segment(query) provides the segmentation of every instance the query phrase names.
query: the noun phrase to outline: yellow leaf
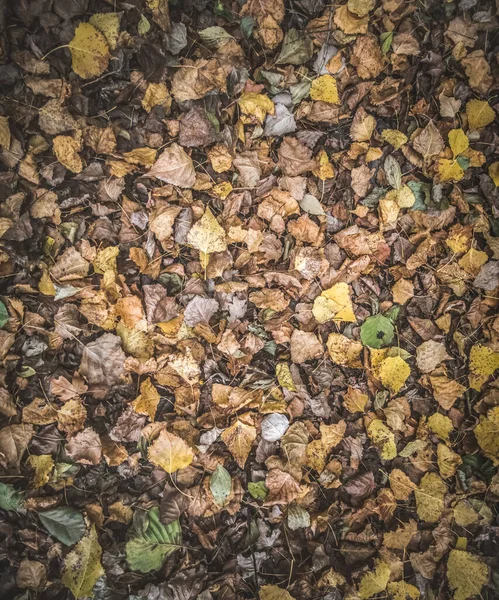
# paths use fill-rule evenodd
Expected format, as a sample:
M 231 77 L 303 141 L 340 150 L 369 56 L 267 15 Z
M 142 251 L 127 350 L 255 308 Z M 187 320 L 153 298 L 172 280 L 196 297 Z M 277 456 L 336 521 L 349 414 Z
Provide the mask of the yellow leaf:
M 276 375 L 280 386 L 288 390 L 293 392 L 297 390 L 295 385 L 291 374 L 290 369 L 287 363 L 278 363 L 276 366 Z
M 462 464 L 462 460 L 460 456 L 449 448 L 446 444 L 440 443 L 437 447 L 437 461 L 440 474 L 443 479 L 447 479 L 454 476 L 458 467 Z
M 409 584 L 404 581 L 400 581 L 396 582 L 392 582 L 388 583 L 387 590 L 394 600 L 418 600 L 420 596 L 420 593 L 418 588 L 411 584 Z
M 477 391 L 480 391 L 483 385 L 499 366 L 499 353 L 492 350 L 486 346 L 480 344 L 476 344 L 471 349 L 469 367 L 469 384 L 471 388 Z
M 391 574 L 390 566 L 385 562 L 377 562 L 375 569 L 368 572 L 363 576 L 359 586 L 358 596 L 363 600 L 366 600 L 379 593 L 385 591 Z
M 328 453 L 321 440 L 314 440 L 307 445 L 306 458 L 306 466 L 310 469 L 312 469 L 321 474 L 325 467 L 327 454 Z
M 294 600 L 293 596 L 291 596 L 287 590 L 278 587 L 274 585 L 265 585 L 260 588 L 259 592 L 259 596 L 260 600 Z
M 393 469 L 389 475 L 389 480 L 391 489 L 396 500 L 401 500 L 405 501 L 408 500 L 411 494 L 417 487 L 404 472 L 399 469 Z
M 313 174 L 323 181 L 330 179 L 334 177 L 334 170 L 333 166 L 329 160 L 326 151 L 322 149 L 317 155 L 316 159 L 318 163 L 319 167 L 312 171 Z
M 379 371 L 380 379 L 381 383 L 393 393 L 398 393 L 405 383 L 410 374 L 410 367 L 399 355 L 394 357 L 386 357 L 381 364 Z
M 462 527 L 467 527 L 472 524 L 477 522 L 480 518 L 479 514 L 471 505 L 467 499 L 463 499 L 458 501 L 454 507 L 454 519 L 457 524 Z
M 324 323 L 332 320 L 336 322 L 356 322 L 356 318 L 354 313 L 348 284 L 344 282 L 340 282 L 325 290 L 314 301 L 312 312 L 315 318 L 318 323 Z
M 459 164 L 456 159 L 446 159 L 442 158 L 438 160 L 437 165 L 438 180 L 441 182 L 452 181 L 460 181 L 464 176 L 464 171 Z
M 242 94 L 238 101 L 239 107 L 243 115 L 254 116 L 258 122 L 262 124 L 267 114 L 274 114 L 275 110 L 275 104 L 265 95 L 252 92 L 247 92 Z M 246 121 L 249 123 L 252 121 Z
M 488 125 L 494 121 L 495 117 L 495 112 L 486 101 L 476 100 L 478 99 L 471 99 L 466 106 L 466 111 L 468 119 L 468 123 L 471 129 L 479 129 Z
M 387 460 L 393 460 L 397 455 L 394 433 L 379 419 L 375 419 L 370 424 L 367 430 L 367 432 L 371 441 L 378 450 L 382 459 Z
M 331 333 L 328 338 L 327 347 L 331 358 L 333 362 L 342 366 L 346 366 L 354 368 L 361 368 L 360 355 L 363 350 L 363 346 L 361 342 L 354 340 L 352 340 L 341 334 Z
M 477 556 L 462 550 L 450 550 L 447 566 L 447 578 L 449 583 L 449 587 L 454 591 L 454 600 L 466 600 L 471 597 L 479 596 L 483 586 L 489 581 L 489 573 L 488 566 Z
M 116 259 L 119 254 L 119 246 L 110 246 L 103 249 L 98 252 L 96 257 L 92 263 L 95 273 L 104 274 L 109 271 L 117 272 L 117 266 Z
M 444 498 L 448 488 L 439 475 L 435 473 L 427 473 L 422 479 L 420 485 L 415 491 L 417 513 L 420 519 L 429 523 L 435 523 L 439 521 L 444 509 Z
M 61 581 L 73 594 L 77 598 L 81 598 L 87 596 L 91 596 L 94 585 L 97 581 L 104 573 L 101 563 L 102 549 L 98 541 L 97 532 L 94 524 L 90 529 L 70 553 L 66 556 L 63 567 Z
M 488 261 L 488 255 L 482 251 L 478 251 L 472 248 L 458 261 L 459 266 L 466 271 L 472 276 L 475 277 L 480 272 L 482 266 Z
M 120 34 L 120 23 L 121 13 L 111 12 L 109 13 L 99 13 L 95 14 L 89 19 L 89 23 L 98 29 L 104 36 L 111 50 L 115 50 L 117 46 L 117 42 Z
M 449 234 L 445 240 L 445 242 L 455 254 L 461 254 L 466 252 L 470 248 L 472 239 L 472 228 L 468 226 L 463 227 L 462 225 L 456 224 L 451 229 Z
M 455 158 L 462 153 L 468 148 L 469 144 L 469 140 L 463 130 L 459 128 L 460 129 L 451 130 L 448 135 L 449 143 L 451 149 L 453 153 L 453 157 Z
M 144 147 L 139 147 L 127 152 L 123 154 L 123 158 L 127 163 L 149 167 L 153 165 L 155 161 L 157 152 L 154 148 Z
M 415 196 L 410 187 L 404 184 L 396 191 L 397 195 L 397 203 L 400 208 L 409 208 L 413 206 L 416 200 Z
M 257 433 L 250 413 L 245 413 L 236 419 L 234 423 L 228 428 L 223 431 L 220 437 L 226 445 L 240 467 L 244 469 L 247 458 L 252 448 L 253 441 L 255 440 Z
M 435 413 L 428 418 L 428 426 L 431 431 L 441 439 L 445 441 L 449 441 L 449 435 L 453 428 L 452 422 L 449 417 L 446 416 L 439 413 Z
M 8 121 L 8 117 L 2 116 L 0 119 L 0 147 L 5 148 L 3 149 L 9 150 L 10 146 L 11 139 L 11 135 Z
M 148 450 L 148 460 L 155 465 L 160 467 L 170 474 L 191 464 L 194 457 L 194 453 L 188 444 L 181 438 L 163 429 Z
M 45 295 L 55 296 L 56 292 L 55 287 L 51 279 L 47 268 L 45 267 L 42 271 L 42 275 L 38 285 L 38 288 L 41 293 Z
M 75 73 L 84 79 L 88 79 L 97 77 L 103 73 L 107 68 L 110 59 L 109 48 L 104 35 L 95 27 L 89 23 L 81 22 L 75 30 L 75 35 L 68 45 L 72 56 L 72 68 Z
M 499 187 L 499 162 L 494 162 L 489 166 L 488 171 L 490 177 L 494 183 L 496 187 Z M 0 146 L 1 144 L 1 136 L 0 138 Z
M 207 155 L 210 161 L 211 165 L 213 169 L 216 173 L 220 173 L 228 171 L 232 167 L 233 158 L 229 151 L 227 147 L 223 145 L 217 145 L 207 150 Z
M 141 103 L 144 110 L 149 113 L 155 106 L 163 106 L 168 113 L 172 103 L 172 98 L 165 84 L 166 83 L 149 83 Z
M 382 131 L 381 136 L 383 140 L 391 144 L 396 150 L 400 149 L 403 145 L 407 143 L 408 139 L 406 135 L 399 131 L 395 129 L 386 129 Z
M 365 160 L 367 164 L 368 163 L 378 160 L 382 157 L 383 153 L 383 152 L 380 148 L 376 148 L 370 147 L 367 152 L 365 156 Z
M 223 200 L 231 193 L 232 189 L 232 185 L 228 182 L 222 182 L 212 187 L 211 194 Z
M 53 147 L 54 153 L 58 161 L 65 167 L 74 173 L 80 173 L 83 169 L 83 164 L 78 152 L 80 149 L 80 142 L 75 140 L 72 136 L 64 136 L 56 136 L 53 140 Z
M 494 407 L 488 411 L 487 415 L 481 415 L 479 424 L 475 427 L 474 432 L 478 444 L 486 456 L 493 461 L 495 465 L 499 465 L 499 437 L 498 433 L 499 429 L 499 407 Z
M 333 104 L 339 104 L 339 97 L 337 89 L 336 79 L 330 75 L 326 74 L 315 79 L 312 83 L 310 91 L 310 96 L 312 100 L 320 101 Z
M 228 248 L 225 240 L 225 231 L 220 225 L 211 211 L 210 208 L 206 208 L 205 212 L 202 218 L 193 225 L 188 234 L 187 241 L 191 246 L 206 254 L 225 251 Z
M 150 378 L 148 378 L 140 384 L 140 394 L 135 401 L 131 403 L 135 411 L 140 414 L 148 415 L 151 421 L 154 421 L 160 399 L 160 396 Z
M 368 401 L 368 395 L 363 393 L 359 390 L 355 388 L 349 386 L 345 395 L 343 399 L 343 403 L 347 410 L 352 413 L 359 412 L 364 412 L 366 405 Z
M 27 462 L 30 467 L 34 469 L 35 473 L 32 482 L 33 488 L 38 488 L 44 486 L 49 480 L 53 469 L 55 465 L 54 461 L 51 455 L 30 455 Z
M 349 11 L 359 17 L 363 17 L 367 15 L 370 11 L 374 9 L 375 5 L 375 0 L 348 0 L 347 6 Z

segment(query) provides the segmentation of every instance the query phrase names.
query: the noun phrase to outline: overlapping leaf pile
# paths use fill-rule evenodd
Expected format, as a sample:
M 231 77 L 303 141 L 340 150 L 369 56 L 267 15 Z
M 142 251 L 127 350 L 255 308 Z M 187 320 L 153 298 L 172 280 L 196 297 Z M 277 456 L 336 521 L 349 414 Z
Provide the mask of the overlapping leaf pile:
M 51 0 L 2 4 L 0 132 L 0 272 L 2 287 L 0 310 L 0 500 L 1 598 L 191 599 L 332 600 L 499 597 L 498 526 L 499 466 L 499 294 L 498 19 L 493 1 L 350 0 L 333 6 L 319 0 L 196 1 Z

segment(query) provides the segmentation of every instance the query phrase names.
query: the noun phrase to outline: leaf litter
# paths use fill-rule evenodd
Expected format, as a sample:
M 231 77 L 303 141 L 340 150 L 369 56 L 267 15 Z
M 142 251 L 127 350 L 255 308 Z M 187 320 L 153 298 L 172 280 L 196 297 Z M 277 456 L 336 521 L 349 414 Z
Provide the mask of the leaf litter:
M 65 2 L 2 3 L 0 131 L 0 514 L 2 542 L 1 598 L 190 599 L 332 600 L 340 599 L 496 598 L 499 594 L 496 504 L 499 500 L 499 318 L 499 208 L 497 8 L 493 2 L 451 1 L 350 0 L 334 6 L 321 1 L 246 0 L 201 2 L 68 0 Z

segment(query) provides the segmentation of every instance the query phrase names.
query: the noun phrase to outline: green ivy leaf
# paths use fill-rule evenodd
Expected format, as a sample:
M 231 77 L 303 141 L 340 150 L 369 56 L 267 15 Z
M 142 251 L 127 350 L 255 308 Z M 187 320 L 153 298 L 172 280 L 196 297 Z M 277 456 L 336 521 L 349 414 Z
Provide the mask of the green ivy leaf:
M 232 486 L 232 480 L 230 475 L 226 469 L 222 465 L 218 464 L 217 467 L 211 476 L 209 481 L 210 489 L 217 503 L 222 506 L 224 505 L 231 492 Z
M 162 524 L 159 518 L 159 509 L 153 508 L 147 513 L 148 521 L 147 526 L 142 533 L 132 526 L 132 535 L 126 545 L 126 560 L 131 570 L 146 573 L 152 571 L 156 571 L 160 569 L 168 556 L 178 549 L 182 539 L 180 523 L 178 519 L 166 526 Z
M 394 337 L 394 328 L 392 322 L 387 318 L 381 314 L 377 314 L 366 319 L 362 326 L 360 334 L 362 343 L 366 346 L 378 349 L 391 343 Z
M 7 511 L 16 511 L 22 508 L 24 503 L 24 498 L 22 493 L 17 491 L 14 487 L 8 484 L 0 483 L 0 508 Z

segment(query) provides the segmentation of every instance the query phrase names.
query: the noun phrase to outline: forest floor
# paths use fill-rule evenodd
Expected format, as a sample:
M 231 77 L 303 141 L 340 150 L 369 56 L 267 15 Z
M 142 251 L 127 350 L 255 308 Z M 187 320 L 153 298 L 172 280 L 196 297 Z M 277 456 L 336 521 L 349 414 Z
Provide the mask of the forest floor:
M 0 0 L 0 599 L 5 600 L 195 600 L 353 600 L 484 599 L 499 598 L 499 316 L 499 100 L 499 25 L 496 3 L 490 0 L 355 0 L 333 5 L 321 0 L 127 0 Z

